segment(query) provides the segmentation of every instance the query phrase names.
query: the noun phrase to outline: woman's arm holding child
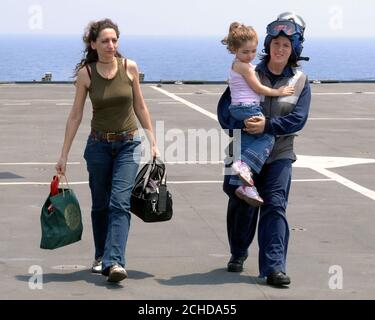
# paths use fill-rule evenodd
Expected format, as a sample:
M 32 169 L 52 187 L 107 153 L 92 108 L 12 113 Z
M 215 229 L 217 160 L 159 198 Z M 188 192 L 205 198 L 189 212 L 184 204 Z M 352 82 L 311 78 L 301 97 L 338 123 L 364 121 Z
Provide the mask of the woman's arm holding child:
M 261 84 L 254 71 L 249 64 L 238 61 L 234 63 L 233 68 L 234 71 L 242 75 L 245 79 L 250 88 L 259 94 L 267 96 L 286 96 L 294 94 L 294 87 L 288 86 L 283 86 L 277 89 L 273 89 L 268 87 Z

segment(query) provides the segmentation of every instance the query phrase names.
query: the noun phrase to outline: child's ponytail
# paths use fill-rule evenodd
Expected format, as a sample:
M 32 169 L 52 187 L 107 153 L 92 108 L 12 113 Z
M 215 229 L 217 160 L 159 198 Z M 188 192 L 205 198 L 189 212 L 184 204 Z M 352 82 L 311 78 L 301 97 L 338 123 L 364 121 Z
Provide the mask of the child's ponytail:
M 221 41 L 222 44 L 227 46 L 227 49 L 232 53 L 234 53 L 234 50 L 238 49 L 244 42 L 249 41 L 254 41 L 258 44 L 258 37 L 256 32 L 253 27 L 249 26 L 247 26 L 238 22 L 234 22 L 230 24 L 229 31 L 228 35 L 223 39 Z

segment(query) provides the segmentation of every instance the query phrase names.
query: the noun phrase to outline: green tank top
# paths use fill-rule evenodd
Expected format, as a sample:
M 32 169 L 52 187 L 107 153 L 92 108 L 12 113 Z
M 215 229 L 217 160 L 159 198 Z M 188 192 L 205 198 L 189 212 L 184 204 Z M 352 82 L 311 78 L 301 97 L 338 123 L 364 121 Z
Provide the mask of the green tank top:
M 93 108 L 93 114 L 91 122 L 92 129 L 103 132 L 122 132 L 124 131 L 131 132 L 137 129 L 137 123 L 133 107 L 132 81 L 129 78 L 126 72 L 126 59 L 125 62 L 125 68 L 123 67 L 122 58 L 117 58 L 118 69 L 116 75 L 111 79 L 106 79 L 99 74 L 96 67 L 96 62 L 91 64 L 91 84 L 89 90 L 89 94 Z

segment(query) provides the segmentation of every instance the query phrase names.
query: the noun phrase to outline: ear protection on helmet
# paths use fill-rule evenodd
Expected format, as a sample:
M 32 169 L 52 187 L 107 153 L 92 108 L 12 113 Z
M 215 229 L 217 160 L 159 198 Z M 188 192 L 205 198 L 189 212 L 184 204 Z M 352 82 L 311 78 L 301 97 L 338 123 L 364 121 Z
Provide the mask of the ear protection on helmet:
M 292 48 L 292 59 L 296 61 L 301 60 L 309 60 L 309 57 L 300 57 L 303 49 L 304 36 L 304 32 L 306 25 L 304 21 L 300 16 L 290 12 L 286 12 L 281 14 L 280 14 L 276 20 L 267 25 L 267 35 L 264 42 L 264 50 L 266 54 L 269 54 L 271 40 L 279 36 L 279 35 L 283 35 L 289 38 L 291 42 Z

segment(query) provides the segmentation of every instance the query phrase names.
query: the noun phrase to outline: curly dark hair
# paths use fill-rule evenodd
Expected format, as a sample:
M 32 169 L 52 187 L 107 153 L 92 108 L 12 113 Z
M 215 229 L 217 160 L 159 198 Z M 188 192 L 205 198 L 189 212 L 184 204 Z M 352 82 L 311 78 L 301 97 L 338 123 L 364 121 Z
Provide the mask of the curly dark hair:
M 74 72 L 74 77 L 76 77 L 80 69 L 85 66 L 93 62 L 98 62 L 98 56 L 97 51 L 91 48 L 91 41 L 95 42 L 99 35 L 102 30 L 108 28 L 114 29 L 118 39 L 120 35 L 118 25 L 108 18 L 102 20 L 90 22 L 86 28 L 83 37 L 83 41 L 85 45 L 85 48 L 83 52 L 84 56 L 82 60 L 76 65 Z M 119 57 L 123 57 L 117 50 L 114 56 Z

